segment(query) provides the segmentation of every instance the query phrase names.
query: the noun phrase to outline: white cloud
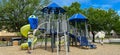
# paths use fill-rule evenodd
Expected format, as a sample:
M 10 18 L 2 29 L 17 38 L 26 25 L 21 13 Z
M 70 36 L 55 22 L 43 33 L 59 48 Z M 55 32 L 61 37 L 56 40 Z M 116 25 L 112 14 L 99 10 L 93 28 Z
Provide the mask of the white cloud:
M 90 0 L 62 0 L 56 1 L 58 0 L 53 0 L 53 2 L 54 2 L 61 6 L 68 6 L 72 4 L 73 2 L 86 3 L 90 2 Z
M 120 1 L 120 0 L 108 0 L 110 4 L 111 3 L 119 3 Z
M 61 6 L 69 6 L 71 2 L 70 0 L 53 0 L 53 2 L 54 2 Z
M 116 12 L 118 13 L 119 17 L 120 15 L 120 10 Z
M 91 6 L 95 7 L 99 7 L 101 6 L 97 4 L 95 4 Z
M 92 0 L 71 0 L 74 2 L 86 3 L 90 2 Z
M 105 4 L 107 5 L 102 5 L 102 8 L 111 8 L 113 6 L 111 5 Z
M 95 5 L 91 5 L 96 8 L 108 9 L 112 7 L 112 5 L 106 4 L 100 5 L 102 4 L 93 4 Z

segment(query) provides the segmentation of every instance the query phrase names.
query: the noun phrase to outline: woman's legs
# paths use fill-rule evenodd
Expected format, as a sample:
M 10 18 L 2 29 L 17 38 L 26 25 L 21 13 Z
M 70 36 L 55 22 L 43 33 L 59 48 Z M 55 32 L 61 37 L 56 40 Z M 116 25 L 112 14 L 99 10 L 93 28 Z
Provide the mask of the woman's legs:
M 103 38 L 101 38 L 101 45 L 103 45 Z

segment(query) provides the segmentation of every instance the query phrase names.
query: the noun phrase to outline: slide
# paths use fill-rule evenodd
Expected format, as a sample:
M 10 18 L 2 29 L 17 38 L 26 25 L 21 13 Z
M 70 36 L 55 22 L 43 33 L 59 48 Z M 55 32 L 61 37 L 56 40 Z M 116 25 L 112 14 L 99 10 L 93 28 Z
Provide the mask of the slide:
M 30 30 L 30 24 L 26 24 L 28 25 L 23 25 L 25 26 L 21 27 L 20 31 L 23 36 L 27 38 L 27 35 Z M 28 47 L 28 43 L 22 43 L 21 45 L 21 49 L 27 49 Z M 37 41 L 37 37 L 33 36 L 33 38 L 32 47 Z
M 72 38 L 76 38 L 76 36 L 73 34 L 69 33 L 69 36 Z M 80 37 L 78 37 L 77 36 L 77 41 L 80 42 Z
M 97 45 L 92 44 L 88 41 L 86 37 L 77 37 L 77 41 L 80 43 L 80 46 L 88 46 L 93 49 L 98 47 L 95 46 Z M 76 38 L 76 36 L 73 34 L 69 33 L 69 36 L 72 38 Z

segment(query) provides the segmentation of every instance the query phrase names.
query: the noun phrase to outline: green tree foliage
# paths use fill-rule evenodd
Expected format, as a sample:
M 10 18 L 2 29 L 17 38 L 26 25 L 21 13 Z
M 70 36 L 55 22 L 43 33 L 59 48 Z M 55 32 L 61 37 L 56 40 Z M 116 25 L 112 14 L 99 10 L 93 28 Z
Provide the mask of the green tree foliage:
M 70 5 L 72 6 L 66 7 L 68 6 L 64 6 L 64 8 L 67 12 L 66 11 L 67 18 L 69 18 L 74 14 L 79 13 L 84 14 L 85 11 L 80 8 L 82 6 L 77 2 L 75 2 Z M 74 26 L 78 27 L 79 28 L 81 27 L 78 25 L 82 25 L 81 29 L 83 27 L 85 27 L 81 24 L 80 23 L 80 22 L 75 23 L 77 22 L 73 23 L 73 22 L 69 24 L 72 24 Z
M 114 27 L 116 26 L 115 24 L 119 22 L 120 22 L 119 20 L 120 16 L 116 13 L 118 12 L 113 11 L 115 10 L 109 9 L 108 11 L 100 9 L 96 9 L 91 7 L 91 9 L 90 7 L 87 11 L 86 17 L 87 16 L 89 20 L 89 24 L 91 25 L 93 30 L 103 30 L 110 31 L 112 29 L 116 30 L 117 32 L 118 30 L 115 29 L 119 29 Z M 117 26 L 119 26 L 120 27 L 118 24 Z
M 66 13 L 68 17 L 69 17 L 76 13 L 79 13 L 83 10 L 79 8 L 82 6 L 77 2 L 75 2 L 70 5 L 72 6 L 66 7 L 68 6 L 64 6 L 64 7 L 67 12 Z
M 19 30 L 21 27 L 22 26 L 28 23 L 28 17 L 33 14 L 36 15 L 40 14 L 38 15 L 42 14 L 40 12 L 40 10 L 43 6 L 44 5 L 48 4 L 50 1 L 48 0 L 0 0 L 2 1 L 0 5 L 0 7 L 3 9 L 0 9 L 0 21 L 1 23 L 0 24 L 4 25 L 4 27 L 5 25 L 8 30 L 11 29 L 15 31 L 19 31 Z
M 116 12 L 112 9 L 105 10 L 98 8 L 89 7 L 88 9 L 83 9 L 85 10 L 81 9 L 81 5 L 77 2 L 75 2 L 70 5 L 72 6 L 66 7 L 68 6 L 64 6 L 64 7 L 67 12 L 67 17 L 68 15 L 67 19 L 68 18 L 74 14 L 76 13 L 80 13 L 84 15 L 88 18 L 89 21 L 88 22 L 89 26 L 91 26 L 91 28 L 93 31 L 97 31 L 102 30 L 109 31 L 113 29 L 114 30 L 120 33 L 120 23 L 119 25 L 120 21 L 120 16 L 116 13 L 118 12 Z
M 2 18 L 4 15 L 4 13 L 2 13 L 3 8 L 7 2 L 7 0 L 1 0 L 0 5 L 0 9 L 1 7 L 0 12 L 0 29 L 1 29 L 3 24 L 5 23 L 1 22 L 2 20 L 6 20 Z
M 7 26 L 5 27 L 9 30 L 10 29 L 16 30 L 14 31 L 19 31 L 20 27 L 28 23 L 28 20 L 27 20 L 30 15 L 34 14 L 38 16 L 40 16 L 41 12 L 40 14 L 40 10 L 50 2 L 49 0 L 1 0 L 0 5 L 0 28 L 2 28 L 2 25 Z M 91 26 L 92 30 L 98 31 L 96 30 L 102 30 L 109 31 L 113 29 L 114 30 L 120 33 L 120 17 L 113 9 L 103 10 L 104 9 L 90 7 L 86 9 L 81 9 L 81 5 L 77 2 L 72 3 L 70 6 L 64 6 L 64 7 L 67 12 L 66 11 L 67 18 L 68 18 L 74 14 L 76 13 L 80 13 L 84 15 L 88 18 L 89 21 L 88 22 L 89 26 Z

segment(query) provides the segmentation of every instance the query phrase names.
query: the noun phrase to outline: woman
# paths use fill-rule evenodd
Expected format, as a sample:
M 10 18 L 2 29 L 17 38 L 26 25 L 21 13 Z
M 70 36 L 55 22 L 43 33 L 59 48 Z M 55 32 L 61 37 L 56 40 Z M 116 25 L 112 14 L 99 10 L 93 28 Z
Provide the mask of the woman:
M 105 36 L 105 32 L 103 31 L 101 31 L 99 32 L 94 36 L 100 38 L 100 42 L 102 46 L 103 44 L 103 40 Z

